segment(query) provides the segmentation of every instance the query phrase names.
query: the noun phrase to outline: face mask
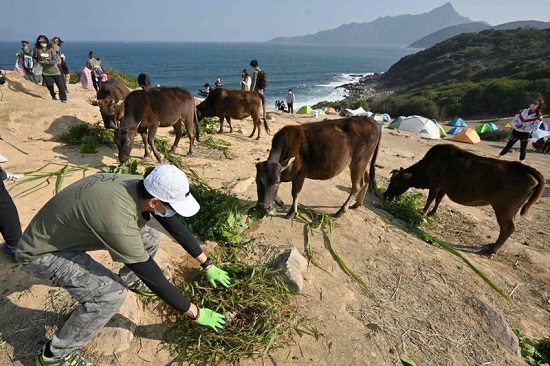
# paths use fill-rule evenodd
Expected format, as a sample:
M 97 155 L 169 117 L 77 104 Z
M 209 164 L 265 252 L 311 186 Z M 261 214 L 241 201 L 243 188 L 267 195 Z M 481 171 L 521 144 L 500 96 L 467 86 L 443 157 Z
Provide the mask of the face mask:
M 40 43 L 40 46 L 44 48 L 47 47 L 47 43 Z
M 177 213 L 174 210 L 168 209 L 163 213 L 160 212 L 155 209 L 154 211 L 155 215 L 159 216 L 160 217 L 166 217 L 166 218 L 174 216 Z
M 174 216 L 176 213 L 174 210 L 164 207 L 164 204 L 163 207 L 165 208 L 165 212 L 163 213 L 160 212 L 155 209 L 157 208 L 154 208 L 154 214 L 160 217 L 166 217 L 166 218 Z M 160 204 L 162 205 L 162 203 Z

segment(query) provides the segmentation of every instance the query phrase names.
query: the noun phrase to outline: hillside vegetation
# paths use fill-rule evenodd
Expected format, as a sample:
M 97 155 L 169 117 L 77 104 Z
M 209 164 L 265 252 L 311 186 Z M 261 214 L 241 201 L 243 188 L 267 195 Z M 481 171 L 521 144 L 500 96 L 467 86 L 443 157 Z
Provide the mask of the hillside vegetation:
M 387 113 L 400 114 L 422 114 L 432 117 L 451 117 L 455 115 L 470 116 L 493 116 L 513 114 L 526 105 L 529 99 L 541 96 L 550 101 L 550 29 L 517 29 L 515 30 L 491 30 L 459 35 L 420 52 L 402 58 L 385 73 L 362 81 L 362 88 L 368 88 L 368 84 L 374 82 L 380 90 L 394 90 L 395 92 L 388 96 L 374 98 L 368 101 L 372 109 L 384 109 Z

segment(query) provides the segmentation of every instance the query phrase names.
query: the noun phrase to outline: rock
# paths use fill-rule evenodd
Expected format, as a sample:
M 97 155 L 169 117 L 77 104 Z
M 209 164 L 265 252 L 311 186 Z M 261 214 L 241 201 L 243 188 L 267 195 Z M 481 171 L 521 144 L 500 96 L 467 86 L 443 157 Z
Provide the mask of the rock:
M 274 268 L 285 268 L 285 281 L 288 285 L 299 293 L 301 293 L 303 288 L 303 279 L 302 272 L 307 269 L 307 261 L 294 246 L 292 249 L 288 250 L 280 255 L 274 262 Z
M 499 345 L 513 355 L 520 358 L 521 356 L 518 339 L 502 315 L 498 312 L 490 305 L 481 299 L 476 297 L 484 316 L 485 325 L 488 327 L 488 334 L 492 336 Z
M 229 184 L 228 183 L 228 188 L 234 193 L 243 193 L 247 191 L 250 186 L 250 185 L 254 183 L 255 179 L 254 177 L 250 177 L 243 180 L 238 180 L 234 181 Z
M 137 295 L 128 291 L 128 296 L 116 315 L 114 316 L 92 341 L 88 344 L 87 348 L 90 348 L 95 353 L 104 356 L 110 356 L 116 353 L 124 352 L 129 349 L 134 338 L 134 333 L 136 325 L 140 323 L 141 310 L 139 309 Z

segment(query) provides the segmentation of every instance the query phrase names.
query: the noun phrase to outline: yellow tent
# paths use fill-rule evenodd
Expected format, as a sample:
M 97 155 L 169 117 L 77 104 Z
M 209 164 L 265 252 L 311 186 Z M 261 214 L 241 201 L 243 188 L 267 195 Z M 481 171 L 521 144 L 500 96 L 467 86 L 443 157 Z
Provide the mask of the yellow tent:
M 332 107 L 328 107 L 325 111 L 326 114 L 335 114 L 337 113 L 335 109 Z
M 456 135 L 450 140 L 454 141 L 461 142 L 473 144 L 479 143 L 481 140 L 478 134 L 474 129 L 470 128 L 465 128 L 462 132 Z

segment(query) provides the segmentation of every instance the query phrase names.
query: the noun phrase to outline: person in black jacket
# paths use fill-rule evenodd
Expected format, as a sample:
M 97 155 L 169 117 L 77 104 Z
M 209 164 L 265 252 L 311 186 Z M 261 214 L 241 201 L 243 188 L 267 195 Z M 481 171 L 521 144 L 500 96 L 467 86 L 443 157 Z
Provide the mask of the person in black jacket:
M 18 242 L 22 234 L 20 221 L 17 209 L 12 198 L 6 188 L 4 182 L 14 180 L 13 176 L 9 176 L 0 166 L 0 233 L 5 241 L 1 245 L 1 247 L 3 252 L 13 257 L 15 256 L 17 242 Z

